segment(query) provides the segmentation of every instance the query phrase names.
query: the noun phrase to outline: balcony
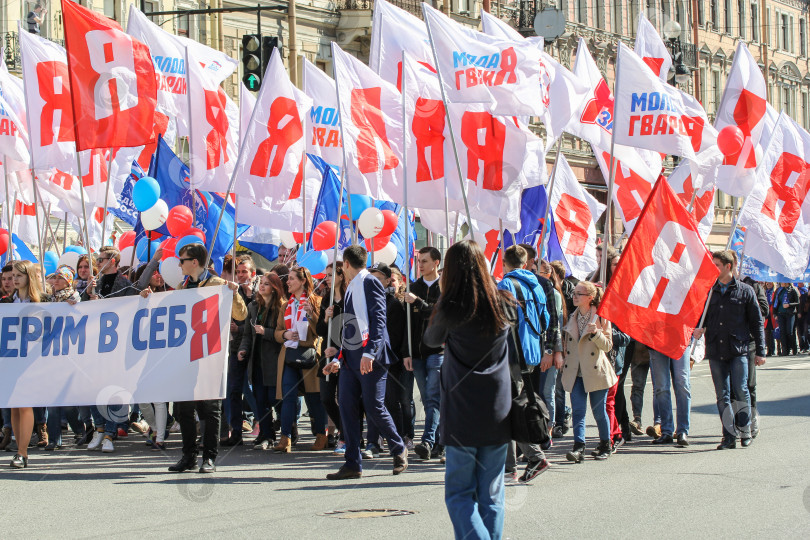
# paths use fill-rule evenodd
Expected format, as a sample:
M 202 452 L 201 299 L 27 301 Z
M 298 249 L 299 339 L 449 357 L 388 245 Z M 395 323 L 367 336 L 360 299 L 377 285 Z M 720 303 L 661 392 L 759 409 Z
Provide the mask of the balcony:
M 350 11 L 373 10 L 373 0 L 338 0 L 337 4 L 337 11 Z M 389 3 L 406 11 L 422 19 L 421 1 L 413 0 L 389 0 Z
M 0 33 L 0 43 L 2 43 L 5 51 L 4 58 L 7 68 L 12 72 L 20 73 L 22 68 L 18 33 L 14 31 L 9 32 Z M 64 47 L 64 40 L 56 39 L 49 39 L 63 47 Z

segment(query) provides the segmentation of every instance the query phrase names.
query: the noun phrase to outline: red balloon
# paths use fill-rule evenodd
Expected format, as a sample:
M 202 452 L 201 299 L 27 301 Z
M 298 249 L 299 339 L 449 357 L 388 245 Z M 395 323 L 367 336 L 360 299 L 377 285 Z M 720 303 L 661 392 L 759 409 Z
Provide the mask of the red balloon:
M 8 249 L 10 242 L 10 237 L 6 229 L 0 229 L 0 255 L 5 254 Z
M 383 236 L 389 236 L 394 233 L 397 227 L 398 223 L 398 217 L 396 213 L 390 210 L 382 210 L 384 220 L 384 224 L 379 234 L 376 238 Z
M 204 232 L 198 228 L 193 227 L 186 230 L 180 235 L 177 236 L 180 238 L 191 235 L 200 238 L 204 244 L 206 240 Z
M 373 238 L 373 250 L 372 247 L 372 239 L 365 239 L 365 243 L 367 251 L 378 251 L 385 247 L 389 242 L 391 238 L 391 235 L 383 236 L 381 234 Z
M 179 239 L 177 238 L 169 238 L 161 244 L 162 254 L 161 260 L 176 256 L 175 252 L 177 243 Z
M 717 142 L 719 148 L 723 155 L 728 157 L 736 155 L 741 151 L 745 138 L 743 131 L 737 125 L 729 125 L 724 128 L 718 133 Z
M 298 244 L 303 244 L 304 242 L 304 233 L 298 232 L 292 232 L 293 237 L 294 241 Z M 310 233 L 307 233 L 307 239 L 308 241 L 310 237 Z
M 192 212 L 188 207 L 179 205 L 172 208 L 169 212 L 165 224 L 172 236 L 178 236 L 185 231 L 192 227 L 193 223 L 193 216 Z
M 133 246 L 136 235 L 135 231 L 128 231 L 121 234 L 119 238 L 118 245 L 120 251 L 128 247 Z
M 327 274 L 323 273 L 319 273 L 321 274 L 312 275 L 313 279 L 320 280 L 325 278 Z
M 333 248 L 335 244 L 335 240 L 337 232 L 337 224 L 333 221 L 324 221 L 315 228 L 312 238 L 312 245 L 314 249 L 319 251 L 326 250 Z
M 152 231 L 146 231 L 146 237 L 150 240 L 156 240 L 162 237 L 164 235 L 154 230 L 150 230 Z

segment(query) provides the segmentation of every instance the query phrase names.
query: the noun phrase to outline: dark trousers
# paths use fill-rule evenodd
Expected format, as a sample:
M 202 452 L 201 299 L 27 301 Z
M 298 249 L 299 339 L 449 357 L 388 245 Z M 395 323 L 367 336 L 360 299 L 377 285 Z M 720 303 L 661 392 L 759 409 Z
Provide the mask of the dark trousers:
M 770 357 L 774 356 L 776 351 L 776 344 L 773 335 L 773 327 L 770 321 L 770 316 L 769 321 L 765 327 L 765 338 L 767 350 L 767 355 Z
M 405 370 L 403 363 L 399 362 L 389 367 L 386 384 L 385 397 L 385 406 L 391 416 L 398 434 L 402 437 L 406 436 L 406 432 L 412 421 L 410 417 L 411 412 L 410 407 L 410 402 L 405 400 L 405 388 L 402 383 L 402 375 Z M 373 422 L 369 421 L 367 427 L 368 431 L 368 442 L 377 444 L 380 433 L 378 427 Z
M 255 419 L 259 426 L 259 432 L 257 440 L 275 440 L 275 431 L 273 428 L 274 421 L 273 414 L 273 407 L 276 402 L 276 386 L 265 386 L 263 383 L 263 374 L 260 360 L 254 358 L 252 370 L 252 385 L 256 403 Z
M 195 401 L 175 402 L 174 415 L 180 426 L 183 445 L 183 455 L 198 454 L 197 433 L 194 412 L 198 413 L 203 430 L 203 459 L 216 459 L 218 452 L 218 440 L 221 418 L 221 400 L 208 400 L 204 401 Z
M 621 430 L 623 437 L 627 438 L 630 434 L 630 430 L 629 426 L 630 418 L 627 410 L 627 406 L 625 394 L 625 383 L 630 367 L 628 362 L 624 367 L 621 374 L 619 375 L 618 386 L 615 397 L 615 416 Z
M 795 314 L 781 313 L 777 315 L 780 328 L 780 334 L 782 346 L 782 354 L 786 356 L 790 354 L 797 354 L 797 347 L 795 331 L 795 318 L 796 320 Z
M 337 400 L 338 388 L 340 375 L 339 372 L 330 374 L 328 381 L 325 377 L 320 379 L 320 398 L 324 408 L 328 416 L 335 425 L 340 434 L 340 440 L 344 440 L 340 415 L 340 409 Z
M 231 427 L 233 437 L 240 437 L 242 433 L 243 400 L 243 392 L 247 372 L 248 362 L 247 360 L 238 361 L 236 354 L 232 354 L 229 359 L 228 366 L 226 399 L 228 403 L 226 408 L 229 416 L 227 420 Z
M 345 466 L 350 469 L 362 471 L 362 458 L 360 452 L 362 436 L 361 399 L 369 424 L 374 423 L 382 436 L 386 439 L 392 455 L 399 455 L 405 450 L 403 442 L 385 405 L 385 392 L 388 371 L 385 366 L 375 364 L 370 374 L 360 375 L 360 360 L 344 360 L 340 373 L 339 384 L 339 398 L 341 419 L 346 441 Z

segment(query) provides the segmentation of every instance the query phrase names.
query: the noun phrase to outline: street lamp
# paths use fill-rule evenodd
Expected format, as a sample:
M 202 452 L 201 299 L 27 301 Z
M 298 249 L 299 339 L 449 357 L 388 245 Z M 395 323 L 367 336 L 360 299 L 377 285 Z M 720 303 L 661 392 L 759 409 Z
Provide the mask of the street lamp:
M 663 33 L 673 54 L 674 83 L 681 85 L 688 83 L 691 77 L 691 70 L 684 64 L 682 46 L 680 38 L 681 32 L 681 25 L 676 21 L 671 19 L 664 24 Z

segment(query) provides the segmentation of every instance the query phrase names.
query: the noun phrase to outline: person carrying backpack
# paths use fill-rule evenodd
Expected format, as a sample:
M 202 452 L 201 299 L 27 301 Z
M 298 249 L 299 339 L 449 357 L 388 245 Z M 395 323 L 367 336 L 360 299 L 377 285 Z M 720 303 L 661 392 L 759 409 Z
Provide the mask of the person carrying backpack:
M 549 315 L 546 305 L 546 296 L 536 276 L 525 268 L 528 257 L 526 250 L 518 245 L 513 245 L 504 252 L 503 263 L 504 277 L 498 285 L 498 289 L 510 292 L 518 301 L 518 335 L 527 367 L 531 370 L 530 376 L 534 388 L 539 392 L 542 386 L 540 363 L 544 354 L 543 335 L 549 323 Z M 540 445 L 533 444 L 517 443 L 527 459 L 527 466 L 519 481 L 528 482 L 549 468 L 549 464 Z M 513 380 L 521 380 L 518 366 L 511 364 Z M 514 452 L 510 443 L 510 454 L 507 459 L 507 470 L 514 461 Z

